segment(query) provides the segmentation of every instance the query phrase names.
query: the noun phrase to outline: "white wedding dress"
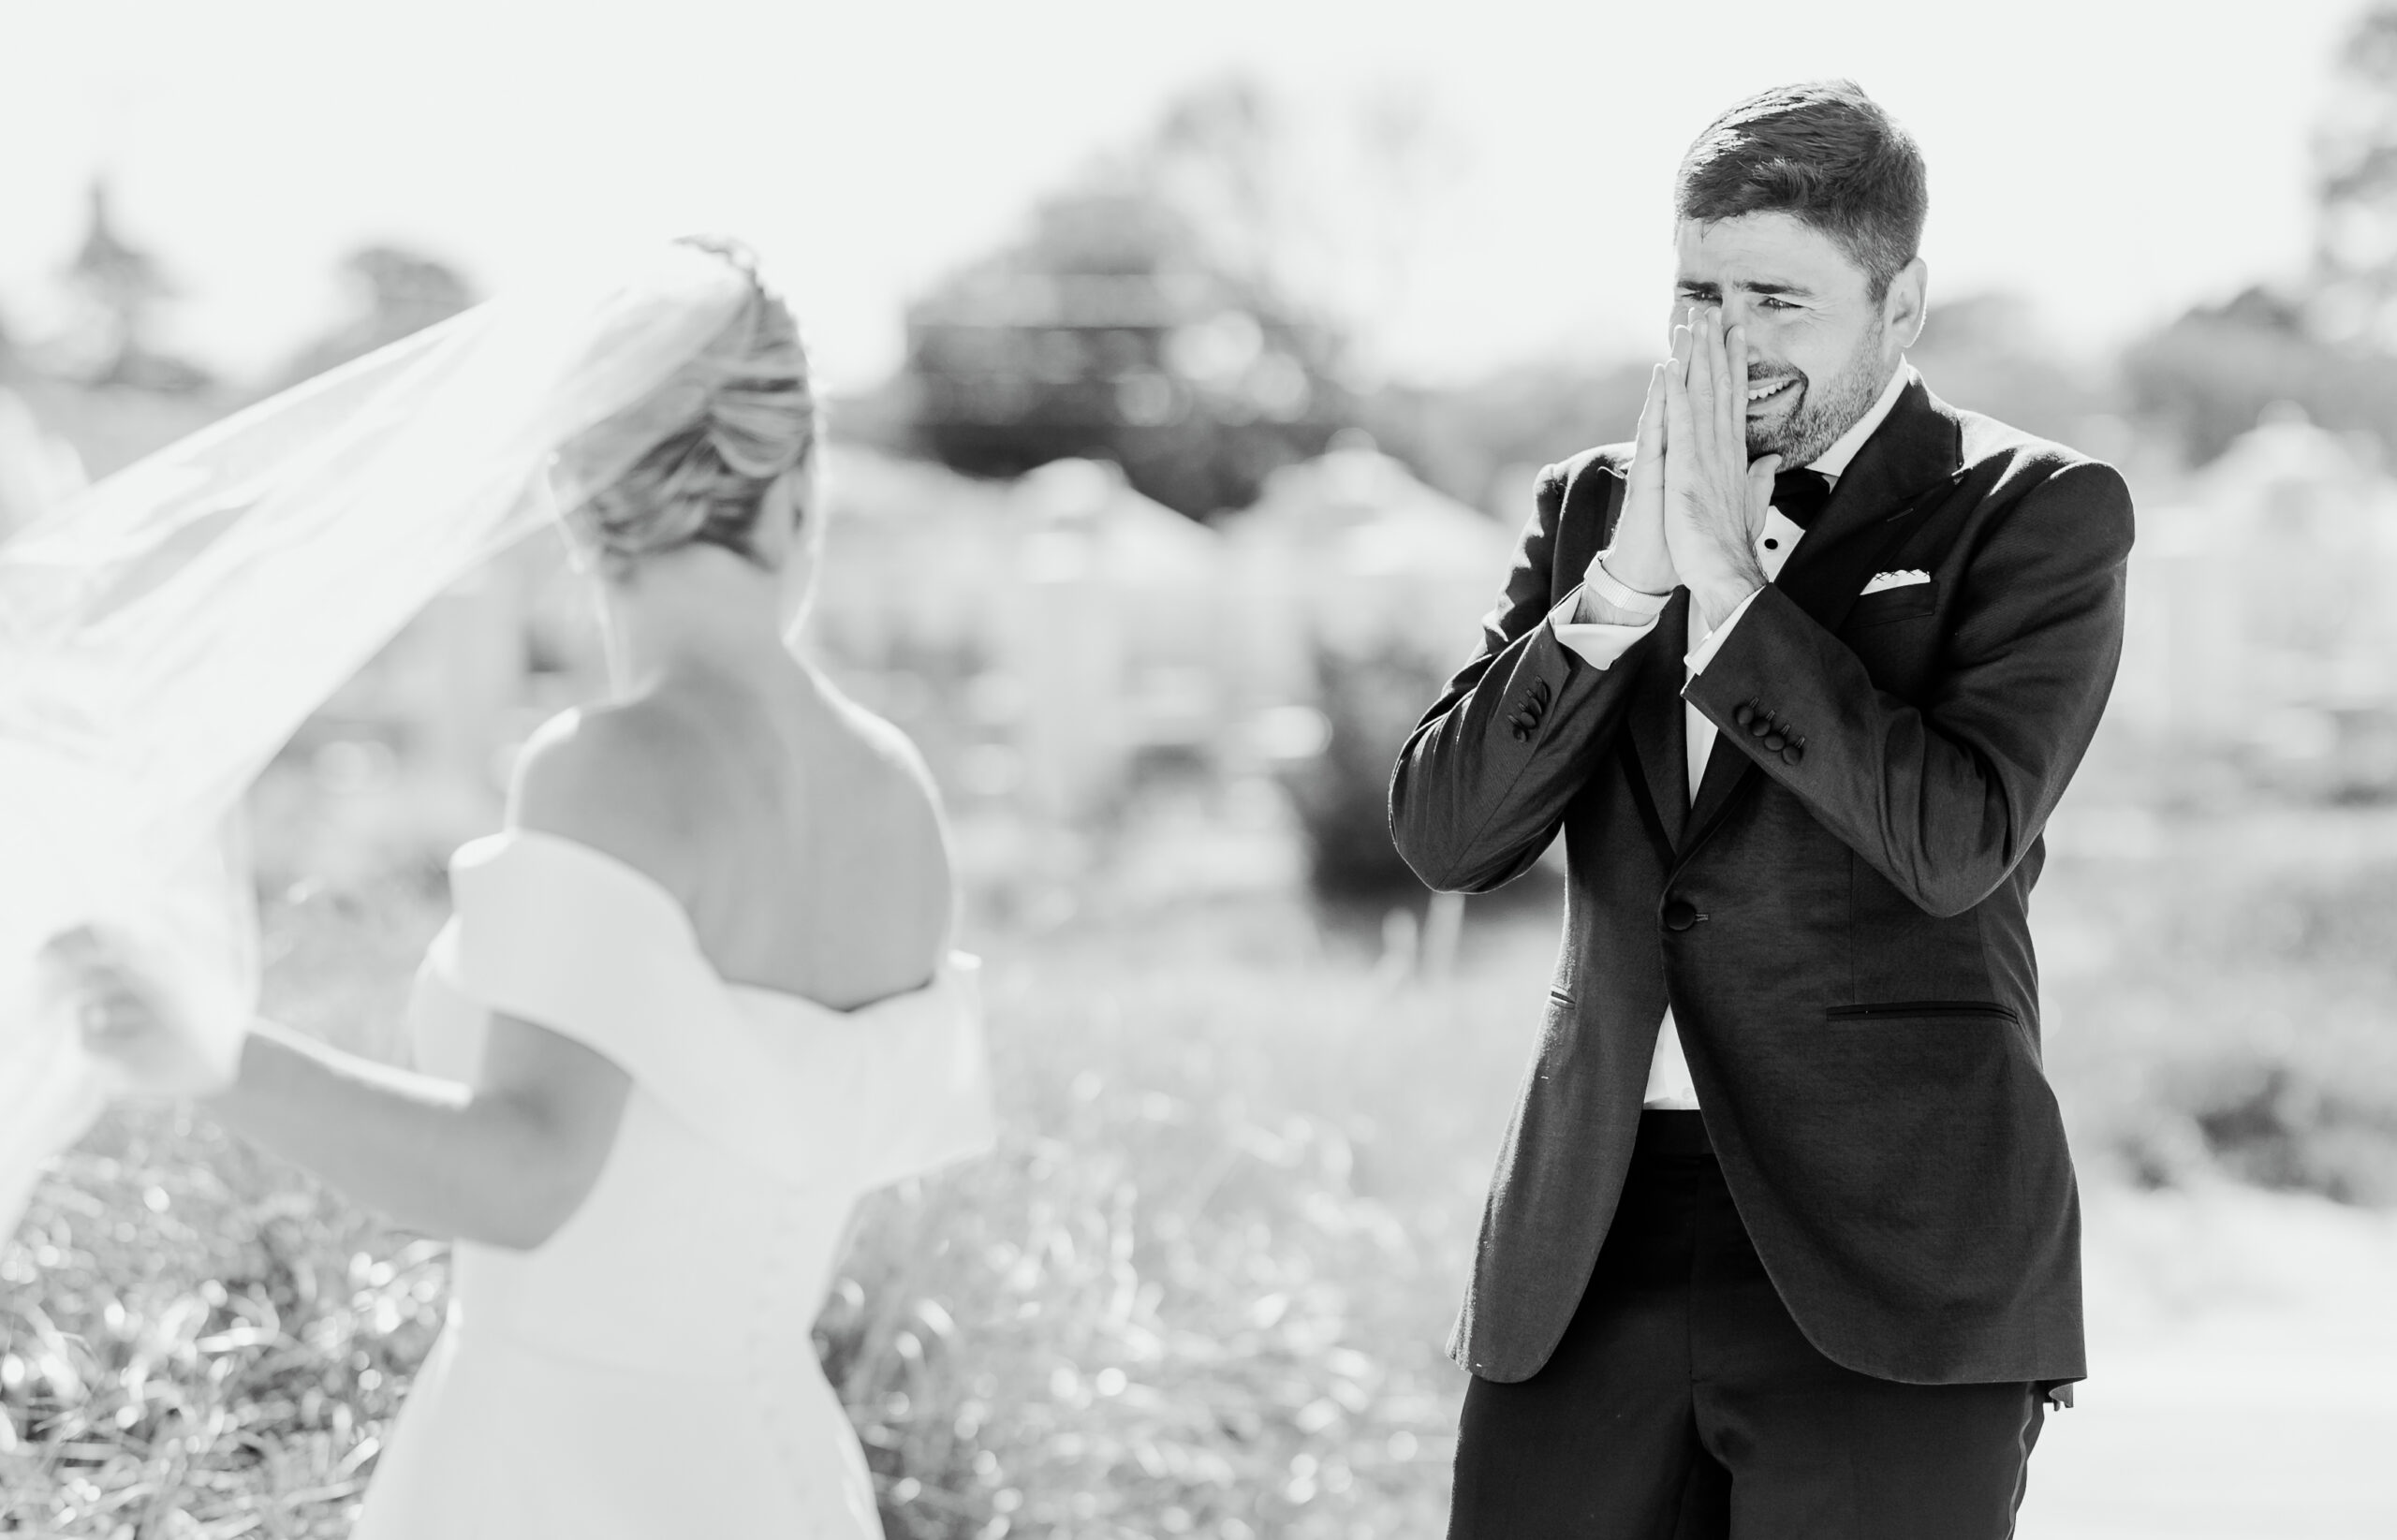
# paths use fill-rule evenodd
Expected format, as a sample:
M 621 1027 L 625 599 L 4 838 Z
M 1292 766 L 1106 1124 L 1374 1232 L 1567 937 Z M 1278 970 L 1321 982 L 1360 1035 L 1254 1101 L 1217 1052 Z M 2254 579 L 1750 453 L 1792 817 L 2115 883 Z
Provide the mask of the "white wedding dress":
M 637 870 L 580 843 L 517 829 L 466 845 L 452 861 L 455 917 L 432 946 L 410 1014 L 420 1068 L 448 1078 L 474 1078 L 489 1013 L 499 1010 L 577 1038 L 625 1069 L 634 1084 L 604 1170 L 581 1207 L 544 1245 L 523 1252 L 458 1242 L 449 1316 L 375 1472 L 354 1540 L 865 1540 L 882 1534 L 862 1451 L 816 1361 L 810 1336 L 854 1202 L 869 1189 L 988 1148 L 993 1130 L 972 959 L 954 957 L 925 988 L 847 1012 L 718 977 L 673 896 Z

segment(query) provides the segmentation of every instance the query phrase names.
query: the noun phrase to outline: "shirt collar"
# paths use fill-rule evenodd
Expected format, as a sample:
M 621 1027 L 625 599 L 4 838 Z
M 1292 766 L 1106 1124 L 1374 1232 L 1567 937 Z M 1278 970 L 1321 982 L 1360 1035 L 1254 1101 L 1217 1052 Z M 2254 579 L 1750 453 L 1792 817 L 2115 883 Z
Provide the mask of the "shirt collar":
M 1872 407 L 1807 467 L 1835 483 L 1857 453 L 1886 418 L 1907 385 L 1919 376 L 1911 364 L 1902 361 Z

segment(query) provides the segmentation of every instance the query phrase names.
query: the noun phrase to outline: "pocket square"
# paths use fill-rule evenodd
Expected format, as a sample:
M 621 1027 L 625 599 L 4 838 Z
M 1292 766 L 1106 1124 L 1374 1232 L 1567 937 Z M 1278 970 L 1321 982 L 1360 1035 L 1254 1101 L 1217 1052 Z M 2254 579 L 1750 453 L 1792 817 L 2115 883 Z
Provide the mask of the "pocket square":
M 1907 569 L 1883 572 L 1873 576 L 1860 592 L 1860 597 L 1893 589 L 1928 583 L 1931 579 L 1926 570 Z

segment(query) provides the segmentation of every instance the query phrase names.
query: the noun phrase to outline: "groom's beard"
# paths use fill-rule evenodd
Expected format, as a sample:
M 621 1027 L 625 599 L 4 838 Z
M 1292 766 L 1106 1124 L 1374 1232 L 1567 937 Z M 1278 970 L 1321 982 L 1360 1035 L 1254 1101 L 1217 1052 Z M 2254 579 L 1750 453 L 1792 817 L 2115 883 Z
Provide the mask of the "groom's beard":
M 1786 369 L 1764 378 L 1796 376 L 1801 381 L 1799 404 L 1792 410 L 1774 418 L 1750 419 L 1747 425 L 1747 451 L 1752 460 L 1766 454 L 1781 454 L 1785 470 L 1802 468 L 1817 458 L 1871 408 L 1887 382 L 1881 354 L 1886 328 L 1876 325 L 1830 380 L 1820 385 L 1799 370 Z

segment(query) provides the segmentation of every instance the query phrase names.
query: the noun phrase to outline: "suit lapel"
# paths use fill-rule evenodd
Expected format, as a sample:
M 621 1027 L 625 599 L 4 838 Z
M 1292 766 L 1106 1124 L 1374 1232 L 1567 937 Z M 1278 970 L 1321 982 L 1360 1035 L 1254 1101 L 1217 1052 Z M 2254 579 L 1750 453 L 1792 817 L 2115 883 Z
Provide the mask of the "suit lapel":
M 1677 853 L 1685 853 L 1709 828 L 1751 775 L 1759 773 L 1754 760 L 1735 745 L 1725 741 L 1728 733 L 1718 731 L 1680 839 L 1676 843 Z M 1677 697 L 1676 707 L 1683 704 Z
M 1655 631 L 1628 653 L 1624 666 L 1639 667 L 1629 705 L 1629 735 L 1639 780 L 1644 784 L 1668 856 L 1680 838 L 1688 810 L 1685 755 L 1685 726 L 1681 695 L 1688 594 L 1676 588 L 1660 615 Z M 1627 487 L 1622 475 L 1592 475 L 1585 469 L 1567 485 L 1551 575 L 1552 594 L 1565 594 L 1579 582 L 1590 560 L 1610 541 Z
M 1826 630 L 1837 632 L 1883 555 L 1894 550 L 1933 502 L 1930 494 L 1950 486 L 1961 468 L 1962 429 L 1953 415 L 1917 379 L 1903 391 L 1885 422 L 1857 453 L 1813 528 L 1798 545 L 1775 583 Z
M 1690 807 L 1685 707 L 1681 696 L 1690 597 L 1686 589 L 1676 588 L 1644 645 L 1637 650 L 1640 672 L 1633 684 L 1626 726 L 1669 849 L 1680 845 Z
M 1883 423 L 1864 444 L 1834 487 L 1832 496 L 1773 582 L 1812 619 L 1835 634 L 1881 559 L 1897 549 L 1961 471 L 1962 430 L 1953 414 L 1917 379 L 1906 385 Z M 1675 849 L 1684 856 L 1698 845 L 1734 800 L 1761 772 L 1752 756 L 1722 737 L 1716 740 Z

